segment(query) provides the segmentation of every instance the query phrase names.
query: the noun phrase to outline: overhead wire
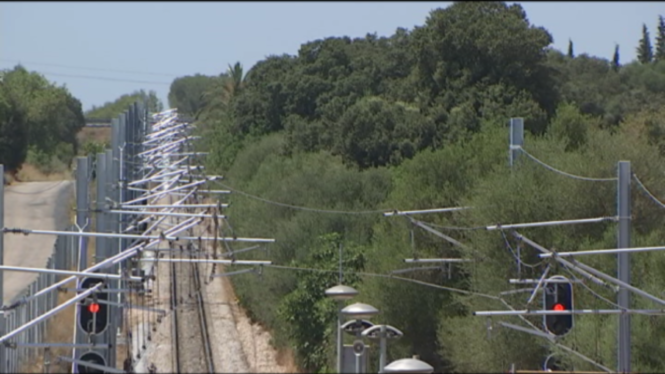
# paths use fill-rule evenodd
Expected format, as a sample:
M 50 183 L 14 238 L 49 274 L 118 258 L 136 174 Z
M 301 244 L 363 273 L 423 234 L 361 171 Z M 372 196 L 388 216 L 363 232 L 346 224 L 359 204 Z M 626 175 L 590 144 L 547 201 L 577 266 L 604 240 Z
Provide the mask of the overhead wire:
M 62 73 L 58 73 L 43 71 L 36 71 L 39 73 L 45 75 L 56 76 L 85 79 L 107 81 L 119 82 L 132 83 L 144 84 L 157 85 L 167 85 L 171 86 L 172 82 L 154 81 L 136 80 L 130 79 L 117 78 L 97 76 L 83 75 L 70 74 Z
M 616 181 L 617 179 L 616 177 L 608 178 L 597 178 L 581 176 L 569 173 L 558 169 L 551 166 L 540 160 L 526 151 L 523 147 L 519 147 L 519 150 L 532 160 L 549 170 L 571 178 L 580 180 L 601 182 Z
M 432 223 L 427 221 L 419 220 L 418 221 L 427 225 L 433 227 L 446 230 L 455 231 L 469 231 L 486 230 L 488 226 L 463 227 L 465 226 L 446 226 Z
M 213 182 L 218 184 L 223 187 L 231 191 L 236 193 L 250 198 L 256 200 L 273 205 L 280 206 L 292 209 L 321 213 L 338 214 L 360 215 L 369 214 L 375 214 L 384 213 L 390 209 L 378 210 L 355 211 L 323 209 L 317 208 L 312 208 L 284 203 L 274 201 L 250 194 L 231 187 L 217 180 L 213 180 Z
M 0 58 L 0 61 L 9 62 L 20 64 L 27 64 L 61 68 L 67 69 L 82 70 L 96 71 L 116 73 L 126 74 L 145 75 L 159 76 L 170 77 L 175 77 L 180 75 L 178 74 L 174 74 L 140 71 L 123 70 L 104 68 L 84 67 L 60 64 L 39 62 Z
M 542 265 L 545 261 L 546 260 L 541 260 L 541 261 L 535 264 L 528 264 L 521 260 L 514 249 L 513 248 L 505 234 L 504 230 L 500 230 L 502 236 L 504 240 L 505 244 L 507 248 L 513 256 L 518 263 L 532 269 Z
M 577 281 L 577 283 L 581 284 L 583 288 L 584 288 L 596 298 L 605 302 L 619 309 L 622 309 L 622 307 L 616 303 L 608 299 L 601 295 L 586 284 L 586 280 L 578 277 L 572 272 L 568 266 L 564 265 L 564 268 L 569 275 L 571 276 L 572 280 Z
M 638 178 L 636 174 L 633 173 L 632 176 L 635 180 L 640 188 L 651 200 L 662 208 L 665 208 L 665 204 L 658 199 L 653 193 L 649 191 L 639 178 Z
M 470 291 L 457 288 L 444 286 L 422 281 L 389 274 L 384 274 L 346 270 L 345 274 L 354 274 L 360 276 L 375 277 L 405 281 L 430 287 L 467 295 L 488 298 L 494 300 L 499 300 L 500 297 L 478 292 Z M 339 270 L 320 269 L 307 267 L 288 266 L 284 265 L 267 264 L 262 266 L 269 268 L 297 271 L 304 271 L 326 273 L 338 273 Z

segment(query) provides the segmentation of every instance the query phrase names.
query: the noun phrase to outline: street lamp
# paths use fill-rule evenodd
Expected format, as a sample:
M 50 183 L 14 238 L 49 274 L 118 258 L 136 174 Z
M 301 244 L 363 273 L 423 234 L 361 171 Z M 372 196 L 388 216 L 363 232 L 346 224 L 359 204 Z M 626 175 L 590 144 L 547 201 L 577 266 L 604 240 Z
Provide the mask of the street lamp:
M 415 358 L 406 358 L 404 359 L 397 360 L 388 365 L 384 369 L 384 373 L 432 373 L 434 369 L 431 365 L 427 364 L 427 363 Z
M 341 373 L 342 359 L 343 344 L 341 324 L 342 315 L 341 311 L 343 302 L 352 298 L 358 294 L 357 290 L 351 287 L 342 285 L 338 285 L 330 288 L 325 291 L 326 296 L 336 301 L 338 305 L 337 322 L 336 328 L 337 332 L 337 373 Z
M 345 315 L 350 319 L 360 320 L 363 319 L 369 319 L 370 317 L 379 313 L 378 309 L 370 305 L 362 303 L 354 303 L 342 309 L 341 313 Z
M 355 330 L 357 338 L 361 337 L 363 323 L 363 319 L 369 319 L 370 317 L 379 313 L 378 309 L 370 305 L 362 303 L 355 303 L 342 309 L 341 313 L 350 319 L 355 320 L 357 328 Z M 361 340 L 358 339 L 354 344 L 354 350 L 356 353 L 356 373 L 360 373 L 360 357 L 364 352 L 364 346 Z
M 388 325 L 375 325 L 363 331 L 362 334 L 363 337 L 367 337 L 371 339 L 380 339 L 380 350 L 379 369 L 379 373 L 384 373 L 384 369 L 386 365 L 386 339 L 398 339 L 402 337 L 403 333 L 395 327 Z

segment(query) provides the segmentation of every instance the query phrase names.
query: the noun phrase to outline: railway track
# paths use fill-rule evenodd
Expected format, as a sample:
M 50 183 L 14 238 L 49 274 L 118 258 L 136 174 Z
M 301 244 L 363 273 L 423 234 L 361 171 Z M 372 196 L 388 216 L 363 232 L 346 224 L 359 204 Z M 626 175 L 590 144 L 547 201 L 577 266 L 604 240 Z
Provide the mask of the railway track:
M 209 331 L 208 314 L 203 290 L 199 265 L 195 263 L 181 263 L 169 262 L 171 283 L 171 306 L 173 310 L 172 326 L 173 368 L 175 373 L 215 373 L 215 369 L 212 351 L 212 345 Z M 172 251 L 171 257 L 183 258 L 191 256 L 191 247 L 178 245 L 179 250 Z

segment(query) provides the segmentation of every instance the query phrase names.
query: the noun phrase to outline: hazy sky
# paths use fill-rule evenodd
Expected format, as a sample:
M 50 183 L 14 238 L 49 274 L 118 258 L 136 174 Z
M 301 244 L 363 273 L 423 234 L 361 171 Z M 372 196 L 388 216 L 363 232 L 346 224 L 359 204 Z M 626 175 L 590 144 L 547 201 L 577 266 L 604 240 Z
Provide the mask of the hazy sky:
M 277 2 L 273 3 L 253 2 L 104 2 L 74 3 L 0 2 L 0 69 L 13 68 L 19 61 L 27 68 L 44 74 L 50 81 L 66 85 L 72 94 L 81 100 L 85 111 L 138 89 L 155 90 L 166 106 L 169 86 L 174 78 L 197 73 L 215 75 L 225 70 L 229 64 L 240 61 L 247 71 L 258 61 L 272 54 L 296 54 L 301 44 L 330 36 L 360 37 L 375 32 L 380 36 L 390 36 L 398 26 L 410 29 L 424 23 L 430 10 L 448 7 L 449 2 Z M 665 15 L 665 3 L 659 2 L 521 2 L 531 23 L 546 28 L 553 35 L 555 48 L 566 52 L 569 38 L 573 40 L 576 54 L 586 53 L 608 59 L 612 57 L 615 43 L 619 44 L 622 64 L 634 60 L 643 22 L 647 24 L 653 41 L 659 14 Z

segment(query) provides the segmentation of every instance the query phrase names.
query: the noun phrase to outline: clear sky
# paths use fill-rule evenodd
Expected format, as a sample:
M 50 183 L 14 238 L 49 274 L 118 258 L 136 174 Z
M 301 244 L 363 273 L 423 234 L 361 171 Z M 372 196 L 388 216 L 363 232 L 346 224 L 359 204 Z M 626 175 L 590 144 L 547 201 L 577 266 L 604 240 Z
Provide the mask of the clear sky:
M 410 2 L 155 2 L 46 2 L 0 2 L 0 69 L 13 68 L 19 61 L 27 68 L 44 74 L 50 81 L 66 85 L 72 94 L 81 100 L 85 111 L 138 89 L 155 90 L 165 105 L 170 83 L 176 77 L 198 73 L 212 75 L 225 71 L 228 65 L 240 61 L 247 71 L 258 61 L 272 54 L 296 54 L 301 44 L 330 36 L 360 37 L 375 32 L 380 36 L 390 36 L 398 26 L 410 29 L 417 25 L 423 25 L 431 9 L 448 7 L 449 2 Z M 555 48 L 566 52 L 569 38 L 573 40 L 576 54 L 586 53 L 608 59 L 612 57 L 615 43 L 619 44 L 622 64 L 634 60 L 643 22 L 648 26 L 653 41 L 659 14 L 665 15 L 665 2 L 521 2 L 531 23 L 545 28 L 553 35 Z

